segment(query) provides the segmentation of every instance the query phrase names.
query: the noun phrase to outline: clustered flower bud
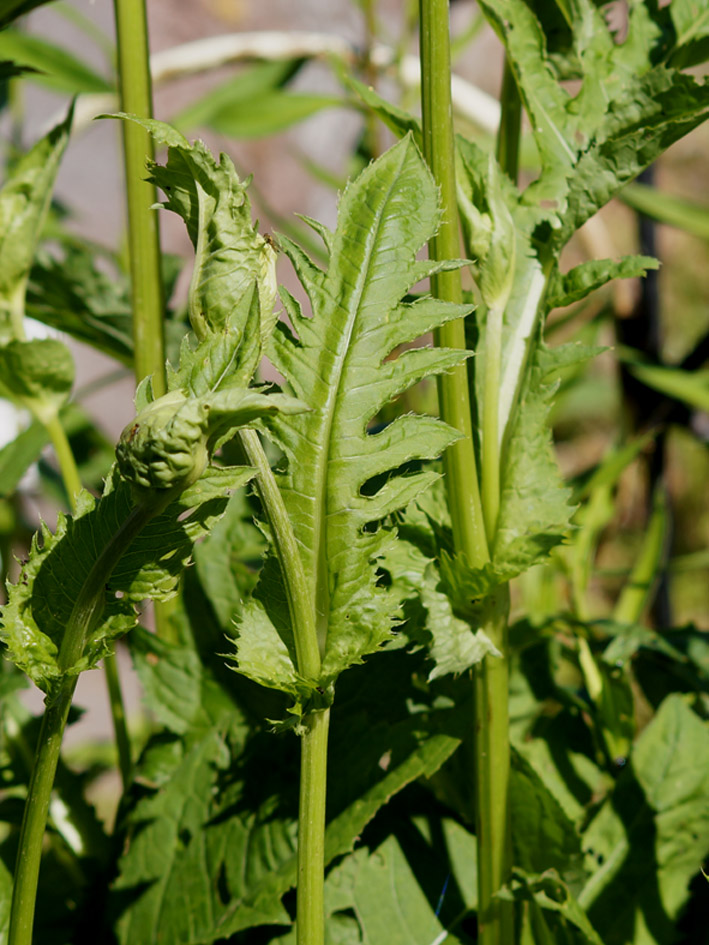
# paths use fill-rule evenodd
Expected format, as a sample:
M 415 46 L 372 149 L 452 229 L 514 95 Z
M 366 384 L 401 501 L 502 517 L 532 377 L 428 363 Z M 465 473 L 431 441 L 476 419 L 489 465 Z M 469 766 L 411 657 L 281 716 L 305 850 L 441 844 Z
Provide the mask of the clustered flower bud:
M 208 464 L 209 457 L 207 445 L 209 406 L 197 399 L 189 399 L 180 391 L 172 391 L 146 406 L 123 431 L 116 449 L 117 460 L 122 476 L 136 487 L 152 490 L 185 489 L 199 479 Z

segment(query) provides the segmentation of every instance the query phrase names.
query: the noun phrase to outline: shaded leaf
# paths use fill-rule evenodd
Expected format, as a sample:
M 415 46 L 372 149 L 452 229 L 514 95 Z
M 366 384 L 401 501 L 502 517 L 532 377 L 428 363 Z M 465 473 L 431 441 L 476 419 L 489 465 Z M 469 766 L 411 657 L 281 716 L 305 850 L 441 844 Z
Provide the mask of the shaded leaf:
M 709 851 L 709 734 L 706 723 L 697 717 L 680 695 L 667 697 L 650 724 L 642 732 L 635 745 L 627 769 L 621 773 L 612 796 L 604 804 L 584 834 L 584 846 L 591 875 L 579 899 L 607 945 L 619 945 L 629 940 L 670 945 L 677 938 L 676 922 L 688 896 L 688 883 L 699 871 Z

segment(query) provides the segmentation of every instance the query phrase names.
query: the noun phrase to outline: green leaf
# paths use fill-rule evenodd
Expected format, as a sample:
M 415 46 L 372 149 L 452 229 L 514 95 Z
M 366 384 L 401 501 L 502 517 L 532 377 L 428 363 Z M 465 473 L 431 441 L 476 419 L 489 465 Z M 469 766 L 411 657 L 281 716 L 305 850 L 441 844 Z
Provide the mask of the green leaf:
M 36 339 L 29 341 L 12 340 L 0 349 L 0 394 L 27 408 L 44 423 L 48 423 L 56 416 L 70 394 L 74 381 L 74 364 L 72 356 L 65 344 L 55 339 Z
M 557 870 L 567 881 L 576 880 L 582 875 L 582 857 L 580 836 L 554 796 L 547 788 L 529 761 L 513 749 L 511 760 L 510 789 L 511 830 L 515 864 L 531 872 L 539 872 L 551 868 Z
M 86 64 L 64 49 L 36 36 L 16 30 L 8 30 L 0 33 L 0 57 L 10 60 L 22 67 L 28 67 L 32 70 L 30 76 L 32 81 L 58 92 L 67 92 L 71 94 L 111 92 L 114 87 L 103 77 L 89 68 Z
M 689 707 L 682 696 L 673 695 L 665 699 L 652 722 L 642 732 L 635 745 L 627 769 L 621 773 L 613 793 L 594 818 L 583 836 L 591 876 L 579 898 L 606 945 L 619 945 L 628 941 L 668 945 L 677 940 L 676 922 L 688 896 L 688 883 L 699 871 L 709 851 L 709 732 L 706 724 Z
M 417 646 L 424 646 L 434 665 L 428 674 L 429 681 L 443 675 L 462 673 L 491 653 L 499 655 L 489 638 L 480 630 L 476 632 L 471 628 L 470 621 L 461 616 L 461 611 L 452 593 L 450 578 L 434 559 L 436 539 L 428 519 L 415 502 L 407 510 L 404 517 L 399 520 L 399 537 L 388 549 L 380 560 L 380 565 L 390 576 L 394 590 L 404 605 L 405 621 L 399 634 Z M 444 560 L 449 566 L 453 563 L 444 550 Z M 417 608 L 422 609 L 422 617 L 418 617 Z M 429 505 L 430 493 L 425 502 Z
M 469 310 L 425 297 L 411 304 L 400 301 L 411 286 L 440 266 L 416 261 L 416 253 L 436 227 L 439 215 L 435 185 L 411 138 L 406 138 L 363 172 L 343 194 L 327 272 L 320 270 L 291 241 L 282 241 L 310 298 L 314 315 L 308 319 L 291 295 L 283 295 L 295 335 L 282 323 L 276 332 L 268 356 L 309 411 L 296 418 L 275 417 L 266 422 L 288 458 L 288 471 L 277 477 L 301 552 L 305 573 L 312 576 L 312 602 L 324 648 L 322 688 L 327 689 L 340 672 L 390 639 L 397 608 L 396 597 L 377 584 L 376 563 L 394 537 L 389 531 L 369 528 L 425 490 L 436 477 L 432 472 L 395 473 L 411 461 L 436 457 L 457 435 L 436 419 L 403 416 L 375 435 L 367 432 L 367 425 L 381 407 L 424 376 L 446 371 L 466 357 L 466 353 L 418 347 L 385 361 L 398 346 Z M 245 619 L 240 627 L 237 658 L 243 670 L 292 692 L 297 680 L 288 649 L 288 631 L 279 646 L 279 620 L 258 604 L 253 604 L 254 628 Z M 263 656 L 270 651 L 279 653 L 279 676 Z
M 517 574 L 545 560 L 552 548 L 562 542 L 569 531 L 573 509 L 569 504 L 570 490 L 563 485 L 552 450 L 551 435 L 547 422 L 550 401 L 555 389 L 554 379 L 562 368 L 584 361 L 594 352 L 580 345 L 569 345 L 551 349 L 539 344 L 532 353 L 532 362 L 526 376 L 518 408 L 514 415 L 502 468 L 500 508 L 492 563 L 501 570 Z
M 45 427 L 40 422 L 35 420 L 13 440 L 0 449 L 0 496 L 5 497 L 11 495 L 16 489 L 20 481 L 27 470 L 38 458 L 43 448 L 49 441 L 49 437 Z
M 76 517 L 70 518 L 60 513 L 54 535 L 44 523 L 39 534 L 34 537 L 29 556 L 17 583 L 9 588 L 9 602 L 3 609 L 0 637 L 7 645 L 10 657 L 43 691 L 51 691 L 52 682 L 61 675 L 56 660 L 63 633 L 84 580 L 98 554 L 131 510 L 130 488 L 114 474 L 103 497 L 97 502 L 85 491 L 78 496 Z M 134 605 L 145 599 L 166 600 L 175 595 L 179 576 L 190 559 L 194 542 L 208 531 L 222 514 L 230 491 L 245 483 L 253 475 L 251 468 L 233 468 L 209 471 L 149 524 L 123 555 L 107 583 L 105 609 L 80 661 L 70 671 L 74 674 L 95 666 L 108 650 L 111 641 L 134 627 L 139 619 Z
M 275 754 L 272 734 L 259 731 L 246 736 L 242 715 L 225 688 L 215 690 L 216 682 L 190 648 L 166 645 L 141 632 L 136 636 L 138 668 L 152 707 L 171 729 L 182 733 L 179 739 L 156 738 L 139 764 L 136 779 L 144 786 L 128 816 L 128 831 L 114 891 L 115 905 L 122 910 L 118 925 L 120 943 L 143 945 L 154 942 L 157 928 L 176 945 L 208 943 L 259 924 L 291 924 L 280 898 L 296 884 L 297 741 L 290 736 L 281 738 Z M 393 795 L 419 777 L 431 775 L 459 745 L 460 714 L 469 708 L 400 716 L 372 727 L 369 711 L 374 702 L 366 681 L 351 687 L 353 700 L 339 716 L 333 711 L 333 762 L 340 774 L 329 800 L 336 810 L 327 827 L 326 863 L 351 851 L 367 823 Z M 393 654 L 397 675 L 404 671 L 410 683 L 409 657 Z
M 568 188 L 568 208 L 561 229 L 555 234 L 560 246 L 591 216 L 672 144 L 703 122 L 709 113 L 709 85 L 697 83 L 692 77 L 659 66 L 629 83 L 615 101 L 611 102 L 600 134 L 578 160 Z
M 5 343 L 14 337 L 20 339 L 24 337 L 23 326 L 25 287 L 48 210 L 57 170 L 68 140 L 73 109 L 70 109 L 67 119 L 42 138 L 13 168 L 0 193 L 0 343 Z
M 166 193 L 163 206 L 182 217 L 195 250 L 195 262 L 190 286 L 188 303 L 192 327 L 200 340 L 209 333 L 219 331 L 227 324 L 240 333 L 246 329 L 231 318 L 235 306 L 250 289 L 253 282 L 257 281 L 260 310 L 260 341 L 264 346 L 275 326 L 276 318 L 273 308 L 276 297 L 275 268 L 276 253 L 271 244 L 259 235 L 252 223 L 250 205 L 246 192 L 247 185 L 240 182 L 232 161 L 223 153 L 218 164 L 203 143 L 198 141 L 192 145 L 176 130 L 161 122 L 124 115 L 116 115 L 121 118 L 134 121 L 151 133 L 157 143 L 168 146 L 168 158 L 166 166 L 150 163 L 150 180 Z
M 300 93 L 290 93 L 279 90 L 269 91 L 245 100 L 241 97 L 239 88 L 235 97 L 229 94 L 231 83 L 212 92 L 202 100 L 194 104 L 187 113 L 180 115 L 175 121 L 176 126 L 186 130 L 197 126 L 210 128 L 222 135 L 239 139 L 259 138 L 278 133 L 326 108 L 347 106 L 346 100 L 336 96 Z
M 563 274 L 556 272 L 548 287 L 546 303 L 550 309 L 569 305 L 584 298 L 592 292 L 616 278 L 642 278 L 649 269 L 656 270 L 661 266 L 658 260 L 648 256 L 627 256 L 617 261 L 608 259 L 590 261 L 579 265 Z
M 451 945 L 459 945 L 461 939 L 445 931 L 396 838 L 391 836 L 373 851 L 363 848 L 346 859 L 331 872 L 326 883 L 326 905 L 333 911 L 353 910 L 362 936 L 353 940 L 370 945 L 386 942 L 390 945 L 430 945 L 435 941 L 445 941 Z M 441 876 L 441 888 L 446 879 Z
M 705 240 L 709 240 L 709 206 L 699 205 L 696 200 L 691 201 L 644 184 L 636 182 L 627 186 L 619 195 L 621 200 L 636 211 L 661 223 L 679 228 Z
M 354 91 L 362 100 L 397 137 L 401 138 L 411 133 L 418 147 L 422 148 L 422 140 L 421 121 L 398 106 L 381 97 L 373 88 L 360 81 L 350 74 L 343 74 L 342 78 L 346 85 Z
M 221 520 L 195 549 L 196 570 L 205 593 L 223 631 L 229 634 L 233 633 L 233 622 L 242 609 L 243 603 L 257 581 L 256 571 L 267 548 L 266 539 L 253 522 L 253 512 L 249 505 L 244 491 L 240 490 L 232 497 Z
M 189 130 L 196 127 L 208 125 L 212 115 L 228 106 L 233 107 L 283 87 L 300 69 L 303 63 L 302 59 L 286 59 L 280 60 L 258 62 L 246 68 L 224 83 L 214 88 L 204 97 L 189 105 L 172 118 L 172 124 L 179 129 Z
M 59 259 L 41 252 L 30 272 L 27 294 L 26 314 L 104 352 L 129 366 L 133 363 L 133 347 L 131 323 L 132 315 L 129 286 L 126 277 L 120 273 L 107 274 L 97 267 L 94 253 L 87 246 L 68 245 Z
M 634 358 L 631 351 L 622 351 L 621 356 L 626 363 L 628 371 L 644 384 L 659 392 L 684 403 L 693 408 L 705 411 L 709 410 L 709 368 L 692 372 L 676 368 L 642 363 Z
M 705 61 L 709 52 L 709 6 L 705 0 L 674 0 L 668 9 L 675 32 L 674 43 L 675 47 L 670 58 L 671 64 L 681 68 L 697 65 Z

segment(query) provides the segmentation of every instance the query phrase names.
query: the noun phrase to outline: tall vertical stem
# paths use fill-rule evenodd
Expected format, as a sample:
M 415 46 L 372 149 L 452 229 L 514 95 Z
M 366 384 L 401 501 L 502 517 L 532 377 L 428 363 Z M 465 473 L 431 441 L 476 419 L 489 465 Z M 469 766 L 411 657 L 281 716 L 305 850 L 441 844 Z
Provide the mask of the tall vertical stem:
M 438 232 L 429 245 L 429 253 L 432 259 L 454 259 L 459 257 L 460 249 L 455 180 L 455 161 L 450 82 L 450 48 L 448 0 L 420 0 L 420 49 L 424 155 L 441 192 L 442 220 Z M 445 421 L 462 432 L 465 436 L 446 451 L 444 461 L 448 498 L 456 550 L 464 553 L 473 566 L 482 566 L 489 558 L 473 443 L 467 368 L 462 365 L 438 379 L 440 414 Z M 460 271 L 438 273 L 431 279 L 433 295 L 443 300 L 459 303 L 463 300 Z M 462 350 L 466 348 L 463 319 L 448 322 L 436 332 L 436 341 L 438 345 Z
M 495 899 L 496 892 L 508 881 L 511 867 L 511 843 L 509 799 L 510 748 L 509 744 L 508 647 L 509 585 L 503 585 L 484 601 L 481 627 L 501 654 L 501 658 L 488 656 L 475 667 L 475 695 L 476 717 L 475 740 L 476 775 L 476 832 L 478 849 L 478 945 L 506 945 L 513 941 L 513 912 L 511 903 Z
M 482 945 L 505 945 L 513 940 L 514 915 L 511 903 L 496 899 L 497 892 L 509 881 L 512 861 L 509 796 L 510 758 L 509 731 L 509 669 L 508 636 L 509 585 L 502 585 L 483 604 L 483 628 L 500 653 L 502 658 L 486 657 L 475 669 L 476 732 L 475 737 L 476 772 L 476 831 L 478 843 L 478 942 Z M 489 543 L 494 544 L 500 500 L 501 461 L 499 419 L 499 380 L 501 365 L 502 310 L 490 308 L 486 327 L 486 364 L 483 411 L 483 504 Z M 501 167 L 516 183 L 518 174 L 521 104 L 511 65 L 505 60 L 501 97 L 501 118 L 497 144 L 497 157 Z
M 128 218 L 128 235 L 132 292 L 135 376 L 138 382 L 148 375 L 153 375 L 153 391 L 157 397 L 165 392 L 163 324 L 163 291 L 160 258 L 158 215 L 151 208 L 156 198 L 154 186 L 146 182 L 146 159 L 155 157 L 152 139 L 146 130 L 134 122 L 121 122 L 122 127 Z M 145 0 L 114 0 L 118 56 L 120 100 L 122 111 L 142 117 L 152 117 L 152 99 Z
M 306 730 L 301 737 L 301 758 L 299 812 L 298 855 L 297 919 L 296 925 L 297 945 L 324 945 L 324 869 L 327 754 L 329 721 L 329 709 L 309 713 L 305 722 Z
M 325 811 L 327 780 L 327 755 L 329 720 L 329 709 L 310 712 L 304 721 L 305 730 L 301 736 L 301 763 L 299 795 L 298 870 L 296 934 L 298 945 L 324 945 L 324 879 Z M 275 548 L 281 567 L 294 635 L 298 673 L 306 679 L 318 679 L 321 667 L 321 655 L 318 641 L 315 608 L 291 523 L 281 494 L 257 433 L 250 430 L 242 430 L 240 434 L 241 445 L 248 460 L 256 470 L 256 483 L 273 536 Z
M 156 201 L 155 187 L 146 181 L 146 160 L 155 158 L 153 140 L 146 130 L 134 122 L 121 122 L 122 128 L 127 206 L 129 255 L 132 293 L 134 356 L 134 370 L 137 383 L 151 374 L 153 391 L 157 398 L 166 392 L 164 341 L 164 294 L 161 265 L 158 215 L 152 207 Z M 152 90 L 149 62 L 149 49 L 145 0 L 114 0 L 118 61 L 118 78 L 122 111 L 142 117 L 153 117 Z M 163 639 L 173 639 L 174 635 L 169 618 L 174 604 L 155 602 L 154 609 L 157 635 Z

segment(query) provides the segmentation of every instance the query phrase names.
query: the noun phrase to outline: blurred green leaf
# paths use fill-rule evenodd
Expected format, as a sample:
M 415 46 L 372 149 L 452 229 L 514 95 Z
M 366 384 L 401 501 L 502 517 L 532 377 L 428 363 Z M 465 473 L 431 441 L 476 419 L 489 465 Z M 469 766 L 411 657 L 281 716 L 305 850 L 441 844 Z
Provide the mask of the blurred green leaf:
M 13 340 L 0 348 L 0 394 L 19 405 L 27 408 L 44 423 L 49 423 L 58 413 L 70 394 L 74 380 L 74 360 L 66 345 L 55 338 L 26 340 Z
M 49 441 L 49 436 L 43 424 L 35 420 L 13 440 L 0 449 L 0 496 L 4 497 L 13 494 L 26 471 L 38 458 L 43 448 Z
M 34 35 L 16 30 L 7 30 L 0 33 L 0 58 L 11 60 L 18 66 L 32 70 L 28 75 L 29 80 L 58 92 L 67 92 L 71 94 L 108 92 L 114 88 L 110 82 L 68 51 Z
M 642 363 L 629 349 L 623 349 L 619 353 L 631 374 L 649 387 L 699 410 L 709 411 L 709 368 L 691 372 L 676 368 Z
M 709 240 L 709 206 L 698 206 L 697 202 L 669 194 L 657 188 L 636 182 L 627 186 L 619 195 L 621 200 L 636 211 L 661 223 L 677 227 L 703 239 Z
M 172 124 L 185 131 L 198 127 L 208 127 L 222 134 L 236 138 L 256 138 L 278 133 L 327 107 L 347 107 L 347 101 L 339 96 L 289 92 L 275 88 L 246 96 L 240 76 L 205 96 L 175 117 Z

